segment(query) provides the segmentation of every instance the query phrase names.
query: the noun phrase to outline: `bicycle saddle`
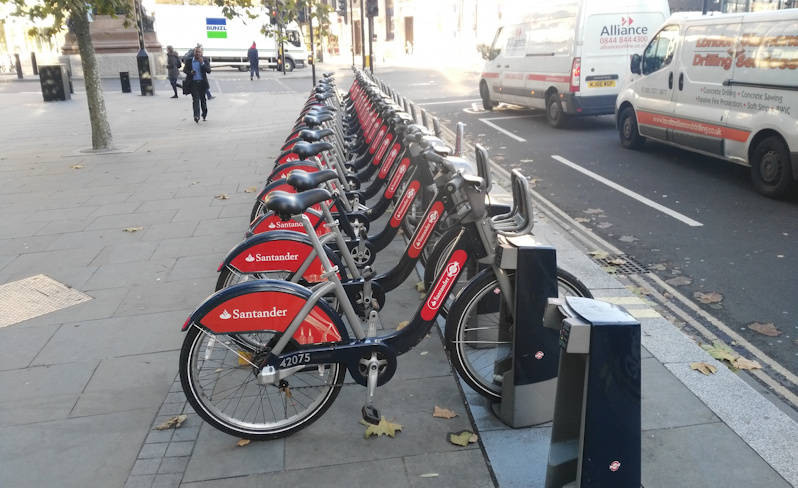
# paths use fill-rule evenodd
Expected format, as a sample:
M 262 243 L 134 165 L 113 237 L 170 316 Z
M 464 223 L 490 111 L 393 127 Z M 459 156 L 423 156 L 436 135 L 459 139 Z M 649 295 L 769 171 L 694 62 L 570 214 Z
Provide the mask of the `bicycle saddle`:
M 264 199 L 264 204 L 267 209 L 272 211 L 279 216 L 282 221 L 289 221 L 293 215 L 298 215 L 304 213 L 310 207 L 321 202 L 332 198 L 330 193 L 326 189 L 316 188 L 300 193 L 294 194 L 278 190 L 269 193 Z
M 328 113 L 321 113 L 317 115 L 308 114 L 304 116 L 303 120 L 307 125 L 314 126 L 320 126 L 322 123 L 333 119 L 332 115 Z
M 300 131 L 298 135 L 301 139 L 310 143 L 317 142 L 326 137 L 334 134 L 333 130 L 329 128 L 323 129 L 304 129 Z
M 286 179 L 287 183 L 295 188 L 300 192 L 302 192 L 316 188 L 322 183 L 337 178 L 338 175 L 336 171 L 331 169 L 327 169 L 310 173 L 303 170 L 294 170 L 289 173 Z
M 308 143 L 304 141 L 298 141 L 292 148 L 292 150 L 302 161 L 316 155 L 324 151 L 333 149 L 333 143 L 325 142 Z

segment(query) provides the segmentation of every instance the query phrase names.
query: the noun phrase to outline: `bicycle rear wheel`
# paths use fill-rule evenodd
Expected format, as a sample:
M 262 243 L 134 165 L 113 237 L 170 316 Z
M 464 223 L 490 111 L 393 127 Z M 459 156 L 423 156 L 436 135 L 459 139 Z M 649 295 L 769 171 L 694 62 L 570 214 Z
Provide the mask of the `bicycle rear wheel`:
M 183 389 L 191 406 L 207 422 L 219 430 L 234 436 L 254 440 L 271 440 L 289 435 L 310 425 L 326 411 L 338 395 L 347 369 L 336 363 L 308 367 L 287 377 L 276 384 L 260 385 L 257 380 L 254 367 L 248 361 L 278 334 L 270 331 L 242 334 L 214 335 L 193 325 L 188 331 L 181 350 L 179 370 Z
M 503 298 L 495 274 L 491 271 L 480 274 L 464 289 L 450 309 L 445 328 L 446 346 L 456 370 L 466 383 L 479 394 L 493 401 L 500 401 L 502 394 L 502 377 L 512 364 L 512 314 Z M 590 291 L 571 273 L 558 268 L 557 274 L 559 296 L 571 296 L 592 297 Z M 515 272 L 511 271 L 509 277 L 511 282 L 515 284 Z

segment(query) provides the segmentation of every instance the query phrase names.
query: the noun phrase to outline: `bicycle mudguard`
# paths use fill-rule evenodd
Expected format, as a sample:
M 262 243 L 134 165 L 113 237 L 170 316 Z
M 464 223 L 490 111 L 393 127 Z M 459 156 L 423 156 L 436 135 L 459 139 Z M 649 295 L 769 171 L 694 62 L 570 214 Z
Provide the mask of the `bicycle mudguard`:
M 312 291 L 297 284 L 272 280 L 259 280 L 232 285 L 208 297 L 189 317 L 183 327 L 183 332 L 193 324 L 216 334 L 257 332 L 263 330 L 284 332 L 306 303 Z M 341 318 L 325 300 L 319 300 L 292 336 L 301 345 L 349 342 L 349 337 L 346 327 Z
M 268 182 L 273 182 L 285 177 L 291 170 L 300 169 L 310 173 L 311 172 L 315 172 L 320 170 L 321 166 L 318 162 L 307 160 L 300 160 L 296 159 L 284 163 L 278 164 L 276 163 L 274 168 L 267 179 Z
M 301 223 L 294 220 L 282 221 L 273 211 L 268 211 L 257 218 L 251 223 L 245 237 L 250 237 L 253 235 L 276 230 L 288 230 L 301 233 L 306 234 L 305 228 Z M 322 225 L 324 221 L 323 215 L 317 210 L 313 208 L 309 208 L 304 214 L 309 218 L 311 224 L 315 230 L 317 235 L 321 236 L 330 232 L 329 227 Z
M 227 255 L 219 267 L 219 272 L 225 265 L 238 272 L 245 274 L 251 274 L 280 271 L 297 272 L 313 250 L 312 244 L 306 235 L 291 231 L 278 230 L 254 235 L 246 239 L 234 247 Z M 327 280 L 321 276 L 324 271 L 320 260 L 317 255 L 303 274 L 303 278 L 312 284 Z M 334 266 L 338 266 L 339 271 L 338 276 L 343 282 L 348 280 L 344 268 L 339 259 L 329 247 L 325 246 L 325 252 Z

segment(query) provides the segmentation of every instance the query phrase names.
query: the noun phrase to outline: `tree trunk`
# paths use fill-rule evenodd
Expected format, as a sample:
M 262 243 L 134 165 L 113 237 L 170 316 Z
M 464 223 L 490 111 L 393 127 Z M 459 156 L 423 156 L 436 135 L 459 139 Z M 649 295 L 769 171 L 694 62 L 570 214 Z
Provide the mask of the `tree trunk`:
M 77 42 L 83 68 L 86 93 L 89 111 L 92 136 L 92 146 L 94 150 L 107 150 L 114 149 L 113 138 L 107 116 L 97 62 L 92 42 L 87 12 L 82 9 L 76 9 L 72 11 L 73 29 Z

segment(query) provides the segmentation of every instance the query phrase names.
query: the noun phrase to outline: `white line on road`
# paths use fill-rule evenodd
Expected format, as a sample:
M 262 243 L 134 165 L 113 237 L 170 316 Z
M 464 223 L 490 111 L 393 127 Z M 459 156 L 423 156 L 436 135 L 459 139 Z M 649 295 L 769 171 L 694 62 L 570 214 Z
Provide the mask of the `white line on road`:
M 690 226 L 703 226 L 703 224 L 670 209 L 645 197 L 616 183 L 586 169 L 564 158 L 557 155 L 552 155 L 552 158 L 612 188 L 620 192 L 676 219 Z
M 526 142 L 526 140 L 506 130 L 489 121 L 492 120 L 497 120 L 497 118 L 493 118 L 489 119 L 485 118 L 480 118 L 479 120 L 489 126 L 495 129 L 520 142 Z M 516 117 L 504 117 L 500 119 L 517 118 L 523 118 L 520 116 Z

